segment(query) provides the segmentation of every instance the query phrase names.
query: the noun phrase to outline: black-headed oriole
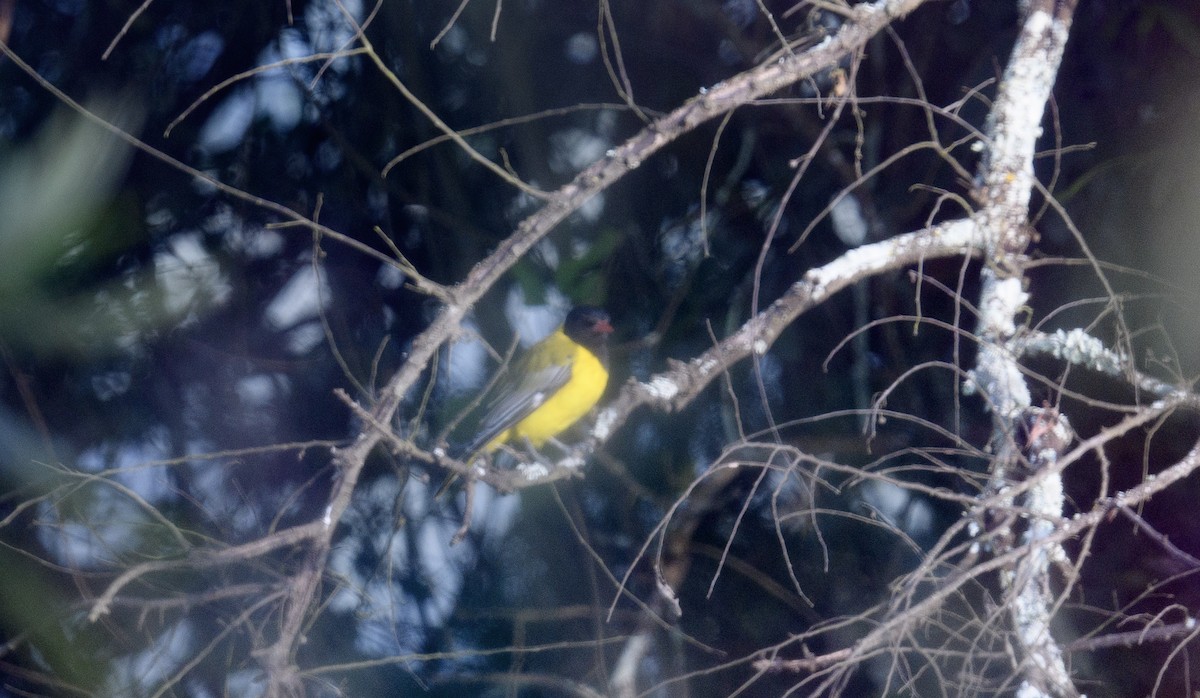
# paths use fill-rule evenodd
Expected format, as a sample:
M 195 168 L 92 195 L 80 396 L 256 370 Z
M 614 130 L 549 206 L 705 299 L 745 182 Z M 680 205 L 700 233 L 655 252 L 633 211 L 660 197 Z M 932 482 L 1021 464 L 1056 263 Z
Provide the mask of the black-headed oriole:
M 453 450 L 461 460 L 470 460 L 478 454 L 490 454 L 505 443 L 538 448 L 570 427 L 596 405 L 606 388 L 608 377 L 606 339 L 613 330 L 609 316 L 602 308 L 579 306 L 571 310 L 560 328 L 525 352 L 496 385 L 474 437 L 464 445 Z

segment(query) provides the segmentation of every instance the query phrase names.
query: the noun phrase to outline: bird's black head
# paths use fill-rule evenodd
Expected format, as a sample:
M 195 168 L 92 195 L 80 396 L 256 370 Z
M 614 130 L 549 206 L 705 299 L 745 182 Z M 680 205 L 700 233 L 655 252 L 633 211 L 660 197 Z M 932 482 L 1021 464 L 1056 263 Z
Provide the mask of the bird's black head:
M 589 349 L 598 350 L 603 348 L 608 335 L 613 332 L 610 317 L 607 312 L 599 308 L 591 306 L 578 306 L 570 311 L 565 320 L 563 330 L 568 337 Z

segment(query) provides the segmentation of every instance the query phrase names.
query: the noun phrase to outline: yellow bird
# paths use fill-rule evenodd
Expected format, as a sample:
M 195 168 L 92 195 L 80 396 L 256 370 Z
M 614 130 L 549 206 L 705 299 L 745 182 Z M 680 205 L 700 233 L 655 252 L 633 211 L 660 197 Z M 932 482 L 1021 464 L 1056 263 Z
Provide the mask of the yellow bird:
M 606 339 L 613 330 L 609 316 L 603 309 L 580 305 L 569 312 L 562 327 L 529 349 L 495 387 L 477 432 L 467 445 L 457 450 L 463 460 L 470 460 L 478 454 L 490 454 L 507 442 L 521 447 L 528 444 L 537 449 L 567 429 L 588 413 L 601 398 L 608 380 Z

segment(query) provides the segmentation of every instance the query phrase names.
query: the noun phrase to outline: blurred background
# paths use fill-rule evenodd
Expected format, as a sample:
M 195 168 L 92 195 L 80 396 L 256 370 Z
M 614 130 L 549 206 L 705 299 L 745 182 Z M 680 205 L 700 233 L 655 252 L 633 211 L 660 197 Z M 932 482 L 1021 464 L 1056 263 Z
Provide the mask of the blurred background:
M 252 649 L 269 643 L 279 618 L 270 591 L 284 587 L 300 553 L 285 551 L 244 564 L 150 575 L 121 592 L 107 617 L 89 623 L 90 602 L 124 569 L 258 536 L 321 516 L 332 482 L 330 451 L 361 427 L 333 389 L 368 404 L 438 308 L 387 258 L 400 259 L 437 283 L 455 284 L 540 204 L 469 159 L 363 55 L 322 56 L 356 47 L 352 22 L 363 23 L 381 62 L 475 149 L 538 188 L 552 191 L 663 112 L 780 51 L 779 36 L 817 40 L 841 21 L 802 3 L 738 0 L 465 3 L 298 0 L 258 3 L 155 2 L 0 1 L 0 37 L 40 78 L 0 58 L 0 560 L 0 695 L 255 696 L 263 678 Z M 859 613 L 889 597 L 888 584 L 962 514 L 958 506 L 819 465 L 813 459 L 897 472 L 896 477 L 974 495 L 987 462 L 961 445 L 986 446 L 992 420 L 947 370 L 906 371 L 927 361 L 971 366 L 972 346 L 912 316 L 956 321 L 955 289 L 973 301 L 975 261 L 949 260 L 868 280 L 806 314 L 758 361 L 737 366 L 682 414 L 636 413 L 592 460 L 583 478 L 505 496 L 480 488 L 467 540 L 447 546 L 463 515 L 463 493 L 433 498 L 443 475 L 380 451 L 365 471 L 330 563 L 323 600 L 297 659 L 313 695 L 580 695 L 603 689 L 628 637 L 644 623 L 640 607 L 618 594 L 610 573 L 649 603 L 655 575 L 641 549 L 672 504 L 734 444 L 752 441 L 737 457 L 774 465 L 778 443 L 811 455 L 804 478 L 781 468 L 750 468 L 689 502 L 680 616 L 638 667 L 650 695 L 729 696 L 755 676 L 747 664 L 719 668 L 828 619 Z M 800 278 L 854 246 L 963 215 L 977 162 L 964 123 L 980 129 L 1016 32 L 1017 2 L 931 2 L 872 41 L 850 81 L 860 101 L 830 120 L 845 74 L 827 73 L 680 138 L 569 218 L 472 311 L 461 339 L 446 349 L 402 408 L 395 430 L 430 448 L 480 390 L 515 337 L 525 346 L 553 329 L 573 303 L 603 305 L 614 317 L 611 390 L 703 352 Z M 1200 8 L 1194 2 L 1082 0 L 1047 121 L 1037 175 L 1069 213 L 1075 229 L 1037 197 L 1039 265 L 1031 271 L 1031 325 L 1084 328 L 1130 350 L 1141 368 L 1181 384 L 1197 374 L 1197 318 Z M 1062 633 L 1088 634 L 1113 615 L 1161 611 L 1145 589 L 1194 609 L 1200 588 L 1174 560 L 1152 554 L 1126 524 L 1103 535 Z M 1146 695 L 1167 665 L 1161 696 L 1195 690 L 1196 650 L 1162 644 L 1071 657 L 1091 696 Z M 1138 398 L 1118 384 L 1046 363 L 1036 399 L 1060 402 L 1085 438 Z M 1190 447 L 1198 425 L 1186 414 L 1123 441 L 1104 477 L 1125 488 Z M 1180 488 L 1145 513 L 1177 546 L 1200 556 L 1193 489 Z M 851 678 L 844 695 L 928 694 L 945 679 L 913 670 L 909 686 L 897 686 L 887 660 Z M 377 257 L 285 221 L 279 211 L 215 187 L 213 180 L 310 217 L 378 252 Z M 961 118 L 932 117 L 943 152 L 918 147 L 859 184 L 860 175 L 932 136 L 922 98 Z M 1080 465 L 1069 474 L 1068 493 L 1084 508 L 1096 494 L 1101 468 Z M 47 90 L 47 83 L 172 161 L 136 149 Z M 754 677 L 750 695 L 778 695 L 798 681 L 794 675 Z M 917 419 L 864 420 L 873 397 L 893 386 L 885 407 Z M 1104 260 L 1120 300 L 1107 296 L 1085 254 Z M 975 685 L 952 694 L 991 694 L 995 686 Z M 848 186 L 857 185 L 830 216 L 824 212 Z M 802 160 L 804 177 L 784 203 Z

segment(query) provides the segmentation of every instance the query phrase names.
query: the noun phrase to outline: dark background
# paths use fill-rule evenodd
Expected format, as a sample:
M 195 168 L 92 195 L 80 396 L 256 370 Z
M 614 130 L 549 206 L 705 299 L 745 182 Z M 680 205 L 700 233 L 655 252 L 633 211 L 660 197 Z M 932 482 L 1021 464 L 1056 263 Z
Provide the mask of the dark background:
M 285 584 L 296 552 L 217 570 L 182 570 L 138 583 L 100 624 L 86 621 L 89 603 L 123 566 L 181 555 L 176 539 L 237 543 L 320 515 L 333 477 L 328 449 L 361 427 L 331 391 L 340 387 L 367 403 L 438 308 L 375 258 L 281 221 L 278 213 L 226 194 L 143 152 L 131 152 L 82 120 L 8 59 L 0 60 L 0 445 L 0 554 L 7 568 L 0 611 L 0 695 L 148 694 L 181 671 L 169 695 L 253 695 L 257 631 L 269 640 L 275 618 L 253 595 L 204 596 L 249 585 Z M 955 360 L 952 334 L 902 321 L 881 323 L 829 358 L 837 343 L 868 321 L 918 313 L 952 321 L 953 295 L 901 273 L 877 277 L 805 314 L 758 364 L 738 366 L 682 414 L 636 413 L 578 480 L 481 501 L 466 542 L 445 547 L 461 516 L 462 498 L 431 499 L 441 475 L 381 452 L 368 466 L 330 567 L 326 608 L 306 634 L 301 668 L 401 655 L 405 661 L 322 673 L 311 682 L 314 695 L 497 695 L 508 671 L 604 686 L 624 637 L 638 627 L 637 607 L 624 600 L 606 621 L 614 590 L 587 547 L 620 579 L 669 506 L 730 442 L 778 424 L 781 440 L 824 458 L 874 468 L 905 464 L 905 448 L 951 446 L 914 421 L 889 420 L 868 450 L 859 415 L 794 421 L 859 408 L 917 363 Z M 700 194 L 718 123 L 678 139 L 563 224 L 476 307 L 471 326 L 503 354 L 515 335 L 548 331 L 570 303 L 602 304 L 615 318 L 612 388 L 698 354 L 746 320 L 804 274 L 847 250 L 825 218 L 790 252 L 814 217 L 863 170 L 930 136 L 922 110 L 890 98 L 925 98 L 942 107 L 966 98 L 959 115 L 979 129 L 1016 32 L 1016 2 L 932 2 L 872 41 L 857 72 L 858 118 L 847 108 L 807 170 L 769 244 L 766 235 L 795 169 L 833 112 L 812 102 L 833 88 L 829 74 L 733 114 L 713 157 L 701 230 Z M 352 37 L 335 5 L 318 2 L 152 3 L 102 59 L 137 4 L 15 1 L 7 44 L 45 80 L 167 155 L 248 193 L 296 210 L 391 257 L 393 247 L 430 280 L 453 285 L 538 206 L 446 142 L 418 151 L 381 176 L 390 159 L 441 134 L 362 56 L 300 64 L 251 77 L 208 96 L 165 135 L 167 126 L 220 81 L 279 59 L 344 48 Z M 1090 253 L 1110 264 L 1138 365 L 1172 381 L 1196 373 L 1198 90 L 1200 10 L 1194 3 L 1081 1 L 1046 124 L 1037 174 L 1068 210 Z M 889 597 L 889 586 L 962 511 L 908 494 L 890 511 L 881 493 L 836 475 L 816 495 L 820 508 L 889 521 L 919 547 L 862 518 L 800 516 L 776 530 L 771 486 L 795 506 L 810 494 L 780 482 L 763 488 L 751 468 L 716 496 L 692 535 L 679 629 L 711 650 L 663 631 L 642 672 L 650 684 L 738 659 L 825 619 L 857 613 Z M 641 127 L 606 73 L 594 4 L 506 1 L 491 41 L 492 4 L 472 3 L 432 50 L 454 4 L 404 1 L 383 3 L 366 32 L 383 62 L 452 128 L 466 129 L 553 109 L 564 112 L 468 135 L 471 146 L 543 189 L 555 188 Z M 757 63 L 779 46 L 754 1 L 609 2 L 634 102 L 652 116 Z M 1188 570 L 1118 524 L 1102 530 L 1061 632 L 1071 638 L 1091 631 L 1112 614 L 1194 609 L 1198 592 Z M 1122 336 L 1094 270 L 1057 260 L 1086 253 L 1068 225 L 1051 211 L 1039 219 L 1030 319 L 1046 328 L 1086 326 L 1111 344 Z M 971 186 L 927 148 L 910 154 L 856 190 L 877 240 L 963 214 L 937 191 L 966 196 Z M 428 446 L 479 386 L 486 366 L 466 344 L 407 398 L 397 429 Z M 983 447 L 992 422 L 946 371 L 928 370 L 903 379 L 886 406 L 944 427 Z M 1147 695 L 1172 645 L 1072 655 L 1088 695 Z M 1191 446 L 1197 424 L 1185 414 L 1111 452 L 1112 488 L 1128 487 Z M 1175 545 L 1200 556 L 1192 487 L 1185 483 L 1144 513 Z M 1062 367 L 1045 362 L 1036 399 L 1060 400 L 1083 437 L 1120 418 L 1117 411 L 1058 393 Z M 972 494 L 987 462 L 960 454 L 911 478 Z M 744 664 L 658 689 L 657 695 L 729 695 L 753 675 Z M 813 33 L 836 19 L 768 1 L 785 36 Z M 928 263 L 922 272 L 973 299 L 974 263 Z M 1188 646 L 1172 660 L 1161 695 L 1185 695 L 1200 658 Z M 1137 395 L 1077 370 L 1067 385 L 1091 397 L 1130 404 Z M 1068 493 L 1084 508 L 1098 490 L 1095 461 L 1068 473 Z M 846 695 L 902 691 L 883 682 L 886 666 L 854 676 Z M 634 596 L 653 599 L 653 572 L 643 559 L 629 579 Z M 798 679 L 782 674 L 756 680 L 753 695 L 777 695 Z M 575 643 L 519 657 L 479 649 Z M 563 686 L 520 684 L 518 695 L 559 695 Z M 938 119 L 941 143 L 966 136 L 963 127 Z M 951 153 L 973 173 L 976 155 L 962 144 Z M 909 689 L 922 696 L 940 680 L 927 673 Z M 69 475 L 106 473 L 122 490 Z M 731 554 L 711 595 L 707 590 L 727 544 Z M 810 606 L 788 579 L 789 562 Z M 360 20 L 375 8 L 347 5 Z

